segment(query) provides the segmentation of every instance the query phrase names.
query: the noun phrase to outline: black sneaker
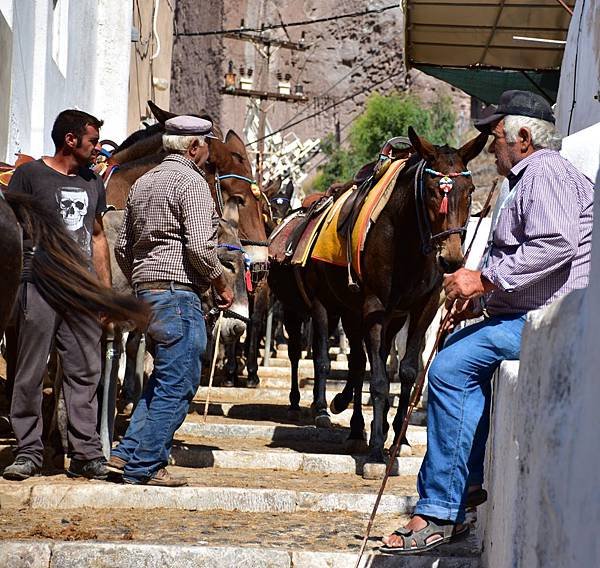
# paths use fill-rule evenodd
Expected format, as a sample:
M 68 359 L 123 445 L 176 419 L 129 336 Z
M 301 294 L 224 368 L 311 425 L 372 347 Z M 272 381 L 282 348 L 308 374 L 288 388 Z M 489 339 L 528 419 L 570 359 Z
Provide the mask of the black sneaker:
M 90 460 L 83 460 L 71 459 L 69 468 L 66 472 L 67 476 L 72 477 L 84 477 L 90 479 L 106 480 L 110 471 L 107 468 L 105 458 L 97 458 Z
M 5 468 L 3 473 L 3 477 L 8 480 L 16 480 L 21 481 L 33 476 L 37 476 L 40 475 L 40 469 L 31 459 L 24 456 L 18 456 L 13 463 Z

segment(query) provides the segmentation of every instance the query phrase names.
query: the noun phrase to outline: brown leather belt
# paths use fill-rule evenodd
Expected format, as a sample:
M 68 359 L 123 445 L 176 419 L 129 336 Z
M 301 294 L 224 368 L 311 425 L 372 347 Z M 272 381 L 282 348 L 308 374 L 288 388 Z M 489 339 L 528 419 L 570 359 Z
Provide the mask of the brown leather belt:
M 173 281 L 147 281 L 149 282 L 144 282 L 134 285 L 134 289 L 137 291 L 150 290 L 176 290 L 196 292 L 197 294 L 197 290 L 191 285 L 183 284 Z

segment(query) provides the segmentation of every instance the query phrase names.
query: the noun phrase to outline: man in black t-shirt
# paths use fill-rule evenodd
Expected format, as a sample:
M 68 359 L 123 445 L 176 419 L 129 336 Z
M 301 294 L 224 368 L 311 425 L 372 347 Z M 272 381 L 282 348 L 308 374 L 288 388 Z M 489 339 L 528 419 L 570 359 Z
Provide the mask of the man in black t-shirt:
M 71 461 L 67 474 L 74 477 L 105 479 L 108 474 L 97 429 L 97 392 L 101 368 L 101 326 L 99 320 L 77 314 L 63 318 L 46 303 L 28 276 L 28 261 L 35 252 L 25 234 L 24 239 L 24 266 L 22 282 L 11 325 L 7 331 L 8 370 L 14 383 L 10 415 L 17 442 L 17 455 L 14 463 L 4 470 L 3 477 L 12 480 L 22 480 L 39 473 L 43 462 L 42 423 L 42 383 L 49 351 L 54 343 L 61 360 L 64 380 L 63 389 L 68 421 L 67 436 Z M 107 209 L 103 182 L 88 167 L 98 153 L 99 129 L 103 122 L 83 111 L 65 110 L 58 115 L 52 130 L 52 138 L 56 148 L 55 155 L 27 163 L 16 169 L 7 190 L 31 195 L 48 210 L 48 214 L 59 216 L 88 259 L 88 269 L 96 273 L 101 282 L 107 286 L 111 285 L 109 250 L 102 224 L 102 215 Z

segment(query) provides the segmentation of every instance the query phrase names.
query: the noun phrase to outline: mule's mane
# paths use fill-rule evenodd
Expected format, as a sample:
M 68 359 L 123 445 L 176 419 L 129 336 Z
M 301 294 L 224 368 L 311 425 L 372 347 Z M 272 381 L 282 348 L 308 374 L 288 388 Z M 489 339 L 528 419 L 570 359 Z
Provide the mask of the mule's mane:
M 115 150 L 115 154 L 124 150 L 135 144 L 140 141 L 145 139 L 153 135 L 163 131 L 163 126 L 157 123 L 135 132 L 129 135 Z

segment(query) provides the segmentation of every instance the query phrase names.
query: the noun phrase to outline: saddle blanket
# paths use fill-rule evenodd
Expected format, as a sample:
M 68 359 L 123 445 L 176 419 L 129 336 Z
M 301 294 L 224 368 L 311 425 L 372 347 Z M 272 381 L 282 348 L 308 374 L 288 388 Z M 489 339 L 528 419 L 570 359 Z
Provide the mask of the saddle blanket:
M 397 178 L 403 169 L 407 160 L 403 159 L 392 162 L 386 172 L 371 190 L 365 200 L 352 230 L 352 266 L 357 274 L 361 278 L 361 257 L 368 232 L 371 225 L 375 222 L 389 200 L 396 183 Z M 322 225 L 311 255 L 312 259 L 343 267 L 348 264 L 346 238 L 338 233 L 337 228 L 339 215 L 343 205 L 353 190 L 351 189 L 340 196 L 329 211 Z
M 333 203 L 332 198 L 328 198 L 319 205 L 317 210 L 309 213 L 307 218 L 307 212 L 303 210 L 293 213 L 286 218 L 272 234 L 269 239 L 269 258 L 271 262 L 283 263 L 304 266 L 309 257 L 313 245 L 317 237 L 319 229 Z M 296 234 L 301 231 L 300 235 Z

